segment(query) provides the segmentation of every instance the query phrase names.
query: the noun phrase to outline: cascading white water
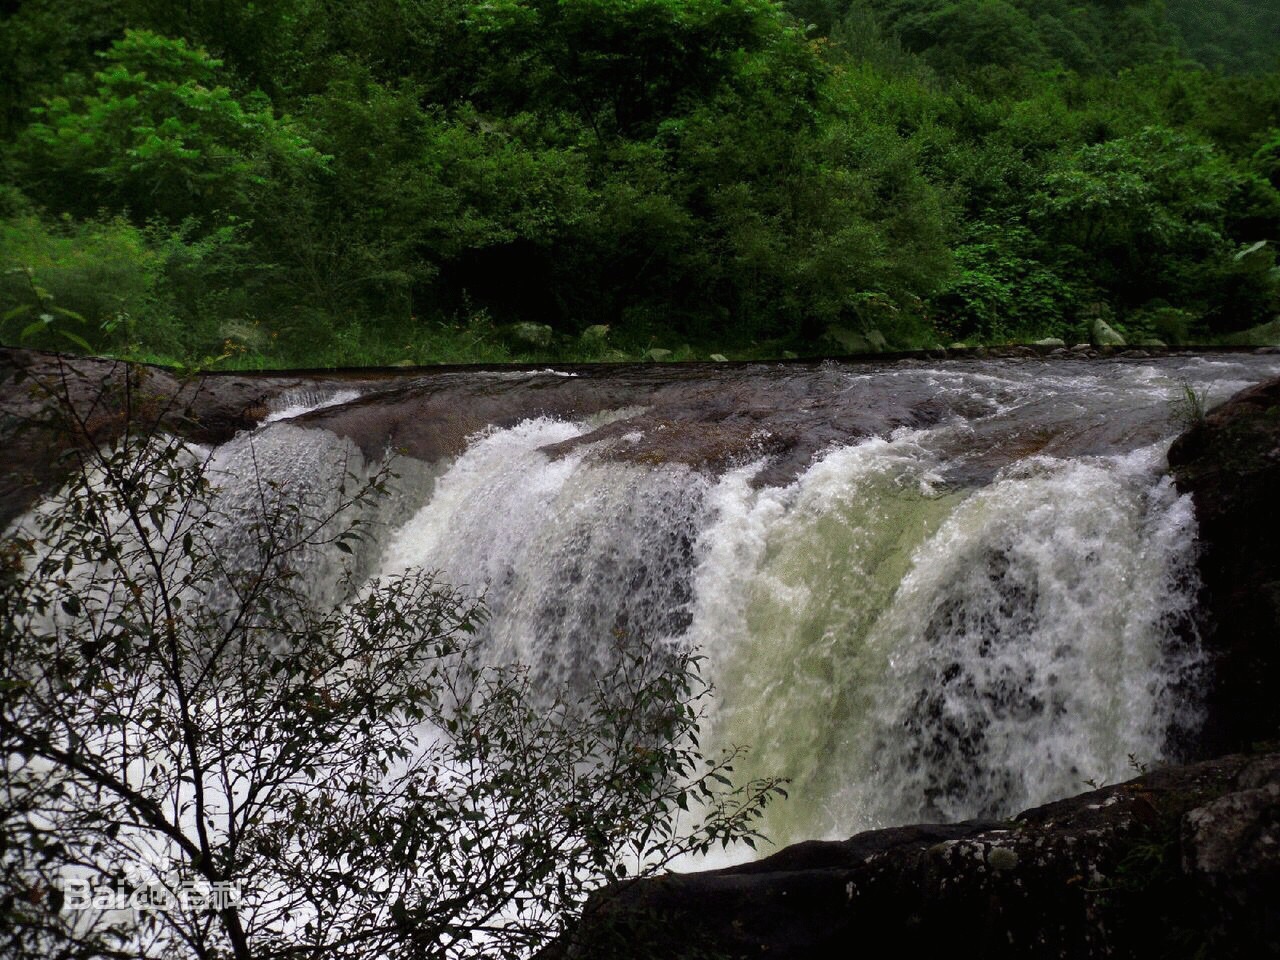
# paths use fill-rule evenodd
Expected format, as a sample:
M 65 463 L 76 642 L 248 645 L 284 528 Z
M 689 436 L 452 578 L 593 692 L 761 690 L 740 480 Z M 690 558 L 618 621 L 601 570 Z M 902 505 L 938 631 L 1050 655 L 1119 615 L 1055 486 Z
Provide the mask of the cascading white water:
M 791 776 L 792 800 L 773 809 L 765 830 L 778 843 L 904 822 L 1001 815 L 1080 790 L 1086 780 L 1113 781 L 1165 756 L 1171 734 L 1196 725 L 1195 683 L 1200 657 L 1189 621 L 1196 588 L 1192 508 L 1163 475 L 1164 453 L 1177 428 L 1170 414 L 1189 375 L 1217 401 L 1252 378 L 1229 363 L 1193 363 L 1176 372 L 1133 366 L 1124 381 L 1077 370 L 1054 374 L 1008 368 L 880 371 L 856 376 L 928 377 L 932 390 L 962 394 L 972 416 L 832 448 L 785 487 L 753 486 L 759 462 L 714 477 L 682 465 L 626 463 L 586 444 L 552 456 L 541 448 L 583 436 L 595 425 L 538 419 L 480 434 L 442 476 L 432 497 L 389 541 L 380 566 L 385 574 L 423 565 L 486 595 L 492 615 L 486 634 L 496 658 L 523 660 L 547 676 L 568 681 L 606 667 L 616 630 L 700 646 L 718 686 L 712 741 L 747 744 L 754 752 L 742 773 Z M 1045 437 L 1022 438 L 1033 417 L 1064 433 L 1093 422 L 1111 448 L 1106 454 L 1040 456 Z M 971 466 L 983 429 L 1016 440 L 982 483 L 948 479 Z M 1121 408 L 1141 415 L 1117 426 L 1105 419 Z
M 248 534 L 286 502 L 306 516 L 361 520 L 367 535 L 350 555 L 337 555 L 321 538 L 290 557 L 309 600 L 326 607 L 358 594 L 367 578 L 427 567 L 461 590 L 484 594 L 490 615 L 480 638 L 493 662 L 521 661 L 551 688 L 581 686 L 615 666 L 619 637 L 690 646 L 705 654 L 718 689 L 705 749 L 736 742 L 753 749 L 737 774 L 788 776 L 792 800 L 771 807 L 763 832 L 776 844 L 910 822 L 1005 816 L 1161 760 L 1198 725 L 1203 658 L 1195 632 L 1195 519 L 1164 473 L 1167 445 L 1189 415 L 1187 387 L 1210 404 L 1280 369 L 1271 359 L 1191 360 L 1149 365 L 1015 364 L 900 365 L 876 370 L 829 366 L 802 374 L 814 406 L 835 395 L 910 413 L 884 422 L 914 424 L 869 437 L 833 430 L 830 408 L 814 433 L 829 445 L 794 461 L 791 473 L 774 469 L 790 449 L 752 421 L 725 431 L 746 462 L 693 456 L 677 442 L 646 443 L 641 431 L 717 430 L 723 420 L 652 416 L 632 407 L 573 421 L 541 417 L 476 433 L 455 458 L 431 464 L 402 458 L 391 492 L 344 511 L 338 505 L 378 468 L 368 446 L 292 418 L 357 399 L 353 390 L 289 393 L 262 426 L 209 452 L 214 546 L 233 566 L 256 555 Z M 142 779 L 164 757 L 139 742 L 122 777 Z M 481 383 L 496 393 L 530 377 L 510 372 Z M 768 369 L 745 373 L 757 394 L 771 391 Z M 809 408 L 799 403 L 785 426 L 806 429 Z M 216 589 L 202 600 L 225 612 L 235 603 Z M 164 844 L 143 850 L 164 863 Z
M 543 675 L 570 681 L 608 667 L 614 639 L 620 632 L 660 640 L 680 635 L 688 623 L 692 548 L 703 519 L 703 498 L 713 481 L 685 467 L 644 468 L 599 458 L 586 448 L 553 459 L 539 448 L 580 436 L 588 426 L 538 418 L 479 437 L 440 480 L 434 498 L 394 536 L 384 556 L 382 573 L 395 574 L 415 566 L 441 570 L 446 581 L 484 595 L 490 616 L 486 637 L 495 660 L 521 660 Z
M 539 418 L 476 434 L 457 458 L 434 464 L 400 460 L 401 481 L 362 515 L 369 535 L 351 560 L 313 550 L 305 558 L 305 581 L 320 604 L 338 600 L 368 576 L 427 567 L 461 589 L 485 595 L 490 615 L 482 637 L 495 661 L 521 660 L 547 681 L 579 683 L 613 664 L 618 636 L 698 646 L 718 688 L 707 747 L 739 742 L 754 751 L 739 773 L 790 776 L 792 800 L 772 807 L 764 830 L 777 843 L 904 822 L 1002 815 L 1129 774 L 1130 762 L 1157 762 L 1198 719 L 1195 692 L 1201 662 L 1190 617 L 1194 600 L 1194 517 L 1164 475 L 1164 458 L 1187 382 L 1211 404 L 1280 369 L 1270 358 L 1190 359 L 1151 365 L 1015 364 L 902 365 L 879 369 L 825 367 L 805 375 L 816 394 L 861 397 L 892 404 L 898 394 L 936 399 L 944 413 L 930 425 L 831 445 L 788 478 L 760 482 L 774 462 L 767 458 L 728 469 L 694 468 L 645 446 L 643 457 L 618 456 L 632 418 L 652 431 L 668 428 L 627 409 L 576 422 Z M 259 517 L 278 489 L 321 515 L 337 501 L 344 476 L 373 470 L 353 443 L 304 423 L 269 423 L 215 450 L 210 471 L 223 517 Z M 330 393 L 286 398 L 279 410 L 347 402 L 351 397 Z M 244 547 L 234 524 L 222 532 L 228 552 Z M 492 391 L 515 380 L 492 377 Z
M 271 402 L 271 411 L 263 422 L 268 423 L 295 418 L 311 411 L 348 403 L 358 398 L 361 394 L 358 390 L 346 388 L 342 389 L 299 388 L 286 391 Z
M 1162 448 L 1150 447 L 1125 456 L 1063 460 L 1032 458 L 1004 470 L 990 486 L 970 494 L 933 492 L 928 479 L 935 461 L 915 433 L 834 451 L 787 489 L 752 491 L 740 471 L 716 490 L 718 521 L 705 535 L 692 636 L 716 656 L 720 681 L 719 736 L 755 746 L 749 772 L 777 771 L 792 777 L 802 802 L 776 809 L 771 825 L 775 840 L 838 835 L 889 824 L 1001 815 L 1080 790 L 1085 779 L 1116 780 L 1129 771 L 1129 755 L 1147 762 L 1161 757 L 1171 727 L 1195 724 L 1195 706 L 1171 693 L 1192 681 L 1199 654 L 1183 637 L 1195 591 L 1191 506 L 1161 477 Z

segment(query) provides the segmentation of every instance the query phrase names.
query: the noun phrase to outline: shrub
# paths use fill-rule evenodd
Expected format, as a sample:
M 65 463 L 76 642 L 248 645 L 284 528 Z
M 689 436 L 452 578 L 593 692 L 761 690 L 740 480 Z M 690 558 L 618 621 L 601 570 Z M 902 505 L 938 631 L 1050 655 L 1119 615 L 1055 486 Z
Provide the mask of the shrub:
M 144 232 L 117 218 L 76 223 L 67 218 L 50 226 L 33 214 L 24 214 L 0 223 L 0 312 L 5 317 L 1 332 L 5 341 L 14 343 L 36 322 L 50 328 L 25 337 L 32 345 L 67 348 L 69 342 L 57 336 L 52 317 L 73 321 L 62 325 L 98 349 L 120 342 L 140 322 L 153 320 L 162 263 L 148 244 Z
M 619 636 L 615 669 L 588 690 L 536 691 L 524 666 L 489 667 L 472 634 L 484 608 L 425 572 L 369 584 L 344 602 L 322 608 L 308 595 L 301 561 L 314 550 L 350 555 L 359 545 L 361 512 L 392 480 L 384 465 L 311 503 L 258 476 L 249 514 L 221 506 L 205 462 L 182 443 L 156 435 L 136 420 L 104 447 L 88 442 L 94 428 L 68 399 L 57 406 L 69 432 L 71 479 L 58 497 L 6 540 L 0 555 L 0 796 L 0 942 L 7 957 L 49 956 L 404 957 L 524 956 L 554 935 L 594 885 L 657 869 L 677 855 L 756 836 L 753 824 L 780 786 L 769 779 L 734 788 L 729 779 L 735 752 L 704 760 L 695 738 L 706 693 L 695 654 Z M 164 404 L 131 372 L 116 404 L 152 416 Z M 153 910 L 118 910 L 108 898 L 86 903 L 86 889 L 163 902 Z

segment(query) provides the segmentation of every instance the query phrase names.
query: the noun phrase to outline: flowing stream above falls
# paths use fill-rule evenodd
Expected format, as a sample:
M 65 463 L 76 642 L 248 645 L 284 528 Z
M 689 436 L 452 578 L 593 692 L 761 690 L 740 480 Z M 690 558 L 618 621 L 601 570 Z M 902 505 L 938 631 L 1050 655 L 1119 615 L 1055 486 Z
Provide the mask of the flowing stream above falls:
M 1195 515 L 1165 476 L 1165 451 L 1194 410 L 1188 392 L 1210 405 L 1280 371 L 1278 358 L 1232 355 L 1132 361 L 993 360 L 858 366 L 837 364 L 601 372 L 437 375 L 354 399 L 355 393 L 294 394 L 279 400 L 276 420 L 219 448 L 225 497 L 242 496 L 249 466 L 322 499 L 346 466 L 389 446 L 411 448 L 395 495 L 379 507 L 375 538 L 358 558 L 362 577 L 426 567 L 488 599 L 487 641 L 496 658 L 524 660 L 542 677 L 583 681 L 607 665 L 616 632 L 700 647 L 717 688 L 708 747 L 733 742 L 753 748 L 740 773 L 791 776 L 791 799 L 772 810 L 765 830 L 778 844 L 907 822 L 1001 815 L 1130 775 L 1131 765 L 1166 758 L 1199 724 L 1196 692 L 1204 667 L 1194 625 Z M 325 598 L 341 591 L 337 558 L 316 557 L 312 580 Z

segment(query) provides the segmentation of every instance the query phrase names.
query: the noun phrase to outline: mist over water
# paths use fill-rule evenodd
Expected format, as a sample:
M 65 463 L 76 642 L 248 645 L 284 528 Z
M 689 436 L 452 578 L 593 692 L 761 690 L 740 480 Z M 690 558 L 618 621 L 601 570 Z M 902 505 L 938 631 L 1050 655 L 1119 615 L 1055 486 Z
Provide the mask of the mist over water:
M 482 637 L 495 661 L 522 660 L 546 681 L 582 683 L 609 667 L 617 635 L 699 647 L 717 688 L 707 748 L 737 742 L 753 749 L 740 775 L 779 774 L 792 778 L 791 799 L 772 808 L 765 831 L 778 844 L 901 823 L 999 816 L 1132 774 L 1133 763 L 1159 763 L 1200 720 L 1196 691 L 1204 665 L 1194 627 L 1195 518 L 1164 473 L 1167 445 L 1184 426 L 1187 385 L 1211 405 L 1280 369 L 1271 357 L 1231 357 L 1120 364 L 983 362 L 812 368 L 808 389 L 856 403 L 891 405 L 899 395 L 928 396 L 942 412 L 931 423 L 828 443 L 791 476 L 770 475 L 771 456 L 744 455 L 725 470 L 626 452 L 665 424 L 628 426 L 634 409 L 578 420 L 537 417 L 475 434 L 455 459 L 413 469 L 392 502 L 379 506 L 359 568 L 362 577 L 436 568 L 454 585 L 486 596 L 490 616 Z M 322 498 L 357 456 L 331 434 L 275 422 L 218 452 L 219 464 L 230 478 L 251 458 L 268 474 L 299 478 Z M 337 591 L 337 565 L 317 557 L 316 582 Z M 743 370 L 766 393 L 777 368 Z

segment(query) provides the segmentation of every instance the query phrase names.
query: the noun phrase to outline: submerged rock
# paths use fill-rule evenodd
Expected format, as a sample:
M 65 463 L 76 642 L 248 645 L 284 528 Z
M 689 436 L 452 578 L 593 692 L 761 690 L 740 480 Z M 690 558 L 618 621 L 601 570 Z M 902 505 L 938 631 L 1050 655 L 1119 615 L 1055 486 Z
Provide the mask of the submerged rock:
M 543 960 L 721 957 L 823 960 L 856 956 L 870 944 L 892 944 L 896 955 L 987 958 L 1070 957 L 1266 956 L 1280 950 L 1280 919 L 1273 896 L 1280 878 L 1280 753 L 1259 757 L 1236 756 L 1162 771 L 1024 812 L 1010 821 L 911 826 L 868 832 L 846 841 L 799 843 L 761 861 L 706 873 L 674 874 L 613 885 L 590 899 L 579 927 L 542 954 Z

